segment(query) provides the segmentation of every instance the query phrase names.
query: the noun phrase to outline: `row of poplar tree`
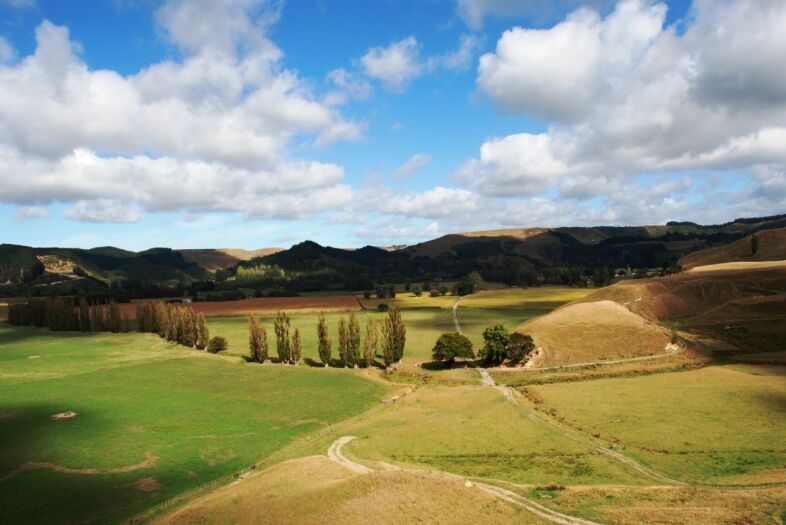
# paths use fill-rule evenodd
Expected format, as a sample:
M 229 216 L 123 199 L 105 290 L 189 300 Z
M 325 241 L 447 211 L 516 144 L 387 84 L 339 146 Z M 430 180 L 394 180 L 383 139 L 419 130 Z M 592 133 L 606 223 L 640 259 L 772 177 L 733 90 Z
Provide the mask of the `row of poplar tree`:
M 202 350 L 221 351 L 212 346 L 207 323 L 203 313 L 196 314 L 192 308 L 170 304 L 159 301 L 138 302 L 136 308 L 138 332 L 156 333 L 162 338 L 181 345 Z
M 378 349 L 381 346 L 384 363 L 387 367 L 402 359 L 406 340 L 406 327 L 398 309 L 391 309 L 383 319 L 381 333 L 375 319 L 368 319 L 365 329 L 365 336 L 361 345 L 361 331 L 360 324 L 355 314 L 350 315 L 349 322 L 342 316 L 339 321 L 338 332 L 338 352 L 340 361 L 344 367 L 369 367 L 374 365 Z M 285 313 L 279 312 L 274 319 L 274 330 L 276 338 L 276 351 L 280 363 L 298 364 L 302 353 L 300 330 L 295 328 L 290 338 L 290 319 Z M 249 343 L 251 360 L 262 363 L 268 359 L 269 347 L 266 329 L 254 317 L 249 315 Z M 324 313 L 321 313 L 316 326 L 319 358 L 326 368 L 331 364 L 333 343 Z
M 9 305 L 8 319 L 10 324 L 18 326 L 26 326 L 47 327 L 54 331 L 111 332 L 118 333 L 122 331 L 129 331 L 129 321 L 121 315 L 119 306 L 113 298 L 106 304 L 91 304 L 83 297 L 77 301 L 72 298 L 50 298 L 34 299 L 27 302 Z

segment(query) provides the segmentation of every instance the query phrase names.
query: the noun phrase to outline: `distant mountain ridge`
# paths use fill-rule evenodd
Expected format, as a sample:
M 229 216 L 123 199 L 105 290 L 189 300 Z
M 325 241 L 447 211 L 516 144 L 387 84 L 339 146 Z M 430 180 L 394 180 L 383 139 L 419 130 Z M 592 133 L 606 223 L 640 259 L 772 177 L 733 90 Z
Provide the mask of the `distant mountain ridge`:
M 214 280 L 225 289 L 233 286 L 287 288 L 294 291 L 333 289 L 368 289 L 376 283 L 456 279 L 472 271 L 479 271 L 486 280 L 515 285 L 555 284 L 579 284 L 585 276 L 614 269 L 638 269 L 676 267 L 678 260 L 689 266 L 700 260 L 721 261 L 750 249 L 750 235 L 758 232 L 762 257 L 778 257 L 786 252 L 783 243 L 786 215 L 740 219 L 723 224 L 704 226 L 689 222 L 670 222 L 665 225 L 535 228 L 506 229 L 452 234 L 421 243 L 396 249 L 367 246 L 357 249 L 340 249 L 305 241 L 286 249 L 266 248 L 255 250 L 227 249 L 201 249 L 179 250 L 156 248 L 135 252 L 107 246 L 90 249 L 56 248 L 35 248 L 6 244 L 0 245 L 0 283 L 4 283 L 3 293 L 25 293 L 32 286 L 58 293 L 61 285 L 64 293 L 78 293 L 83 286 L 95 291 L 109 287 L 132 288 L 186 286 L 194 282 Z M 233 284 L 232 279 L 242 268 L 245 282 Z M 224 270 L 220 284 L 213 274 L 218 270 Z M 265 273 L 267 267 L 278 268 L 271 274 Z

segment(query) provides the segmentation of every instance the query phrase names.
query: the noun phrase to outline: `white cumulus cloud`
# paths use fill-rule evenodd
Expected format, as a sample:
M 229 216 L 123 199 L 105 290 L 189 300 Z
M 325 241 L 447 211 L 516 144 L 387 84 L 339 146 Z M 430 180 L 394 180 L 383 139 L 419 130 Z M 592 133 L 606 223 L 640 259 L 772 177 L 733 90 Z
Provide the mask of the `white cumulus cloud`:
M 13 63 L 0 63 L 0 202 L 30 205 L 57 202 L 76 203 L 66 216 L 78 220 L 118 222 L 140 219 L 142 211 L 177 210 L 235 211 L 256 218 L 298 218 L 341 205 L 349 193 L 341 166 L 292 158 L 288 150 L 294 138 L 305 136 L 320 145 L 342 140 L 357 140 L 363 135 L 364 125 L 345 119 L 336 108 L 320 100 L 309 83 L 281 66 L 282 53 L 266 36 L 265 29 L 277 16 L 278 3 L 247 0 L 198 1 L 167 0 L 156 16 L 171 39 L 182 50 L 183 58 L 155 63 L 132 75 L 90 68 L 80 57 L 80 48 L 70 38 L 68 29 L 45 21 L 37 28 L 35 52 Z M 205 20 L 204 9 L 211 14 L 208 26 L 194 18 Z M 329 201 L 317 195 L 323 191 Z
M 420 59 L 420 47 L 415 37 L 410 36 L 385 47 L 375 47 L 369 50 L 360 60 L 365 72 L 369 77 L 379 80 L 387 90 L 394 92 L 401 92 L 415 78 L 421 75 L 428 68 Z

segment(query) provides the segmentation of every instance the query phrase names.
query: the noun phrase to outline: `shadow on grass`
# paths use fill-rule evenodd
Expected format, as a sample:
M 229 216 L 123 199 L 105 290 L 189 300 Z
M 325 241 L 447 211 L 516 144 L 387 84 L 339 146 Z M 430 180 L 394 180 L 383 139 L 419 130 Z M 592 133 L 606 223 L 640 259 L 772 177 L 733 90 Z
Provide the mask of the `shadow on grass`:
M 51 416 L 65 410 L 61 405 L 31 405 L 19 406 L 0 404 L 0 524 L 109 522 L 123 519 L 127 514 L 129 505 L 138 507 L 152 496 L 132 487 L 132 483 L 144 476 L 141 471 L 120 475 L 59 472 L 45 466 L 48 462 L 57 463 L 59 458 L 51 455 L 58 431 L 65 425 L 73 424 L 74 420 L 54 421 Z
M 454 369 L 476 368 L 478 365 L 476 361 L 456 361 L 451 363 L 432 361 L 430 362 L 425 362 L 421 364 L 421 368 L 431 371 L 436 371 Z
M 90 332 L 76 332 L 52 331 L 46 328 L 30 327 L 18 327 L 4 323 L 0 325 L 0 346 L 3 345 L 16 343 L 26 339 L 35 338 L 61 339 L 67 338 L 92 337 L 99 334 Z

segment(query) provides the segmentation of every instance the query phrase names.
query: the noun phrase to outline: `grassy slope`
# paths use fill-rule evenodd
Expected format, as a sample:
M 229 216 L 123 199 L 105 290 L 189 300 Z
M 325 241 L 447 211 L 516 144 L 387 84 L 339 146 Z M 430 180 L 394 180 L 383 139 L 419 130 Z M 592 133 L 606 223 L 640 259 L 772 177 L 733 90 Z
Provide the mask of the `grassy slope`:
M 416 522 L 426 520 L 431 523 L 456 523 L 458 515 L 464 523 L 490 524 L 503 523 L 547 523 L 499 501 L 475 489 L 465 487 L 459 479 L 421 473 L 399 472 L 380 472 L 367 475 L 354 474 L 323 456 L 311 456 L 278 464 L 255 476 L 236 485 L 225 487 L 155 522 L 171 524 L 220 523 L 232 524 L 283 523 L 319 524 L 330 523 L 356 524 Z
M 558 415 L 582 427 L 586 432 L 597 433 L 609 440 L 619 440 L 626 453 L 673 476 L 713 483 L 786 480 L 786 372 L 781 368 L 746 366 L 726 366 L 624 379 L 603 379 L 595 381 L 527 387 L 543 400 L 545 410 L 554 409 Z
M 0 328 L 0 418 L 0 480 L 27 461 L 41 461 L 73 469 L 109 469 L 135 465 L 152 458 L 152 464 L 126 473 L 62 473 L 47 469 L 31 469 L 0 482 L 0 522 L 35 522 L 116 521 L 198 485 L 243 468 L 297 436 L 366 410 L 384 395 L 385 388 L 347 372 L 244 365 L 230 359 L 187 358 L 197 353 L 168 346 L 151 335 L 52 336 L 43 331 Z M 80 414 L 72 420 L 52 421 L 49 415 L 68 410 Z M 150 493 L 132 484 L 146 479 Z
M 532 336 L 538 349 L 529 364 L 536 367 L 544 367 L 659 354 L 663 352 L 670 339 L 668 332 L 661 327 L 631 312 L 627 308 L 612 301 L 599 301 L 591 303 L 580 303 L 568 305 L 547 315 L 530 320 L 518 329 Z
M 695 267 L 725 263 L 763 261 L 770 261 L 786 259 L 786 228 L 760 231 L 756 234 L 758 241 L 758 249 L 756 254 L 752 254 L 752 246 L 751 235 L 728 244 L 691 253 L 680 260 L 680 264 L 687 269 L 691 269 Z

